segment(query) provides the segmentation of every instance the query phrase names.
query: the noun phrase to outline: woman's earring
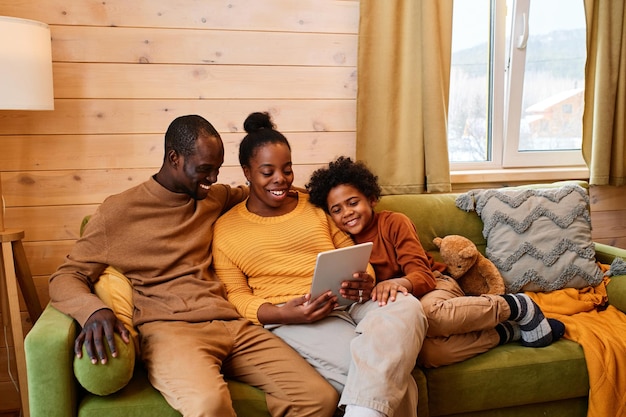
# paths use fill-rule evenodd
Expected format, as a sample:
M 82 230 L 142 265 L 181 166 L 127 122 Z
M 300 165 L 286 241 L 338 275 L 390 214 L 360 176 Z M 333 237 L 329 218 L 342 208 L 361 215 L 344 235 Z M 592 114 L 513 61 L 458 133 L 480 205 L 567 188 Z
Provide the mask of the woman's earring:
M 247 179 L 245 183 L 246 186 L 250 186 L 250 183 Z

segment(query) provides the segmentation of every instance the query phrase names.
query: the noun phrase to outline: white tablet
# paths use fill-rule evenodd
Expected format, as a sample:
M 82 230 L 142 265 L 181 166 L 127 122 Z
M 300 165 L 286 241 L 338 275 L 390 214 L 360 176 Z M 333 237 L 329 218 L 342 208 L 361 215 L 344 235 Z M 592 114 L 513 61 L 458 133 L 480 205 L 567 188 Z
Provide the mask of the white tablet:
M 339 290 L 342 282 L 346 280 L 352 280 L 354 272 L 362 272 L 366 271 L 373 244 L 372 241 L 356 245 L 318 253 L 314 275 L 311 288 L 311 299 L 314 299 L 326 291 L 331 290 L 337 297 L 337 302 L 341 305 L 347 305 L 355 302 L 341 296 Z

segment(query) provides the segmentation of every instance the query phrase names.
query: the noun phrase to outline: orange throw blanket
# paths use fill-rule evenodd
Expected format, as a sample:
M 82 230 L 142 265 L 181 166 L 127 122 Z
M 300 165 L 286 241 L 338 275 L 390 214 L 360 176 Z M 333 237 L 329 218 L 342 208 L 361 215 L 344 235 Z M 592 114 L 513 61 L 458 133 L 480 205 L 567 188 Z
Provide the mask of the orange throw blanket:
M 626 416 L 626 315 L 613 306 L 606 304 L 608 299 L 606 287 L 610 279 L 606 277 L 599 286 L 580 289 L 569 288 L 546 293 L 526 292 L 541 308 L 546 316 L 560 320 L 565 324 L 566 330 L 564 337 L 580 344 L 585 354 L 590 386 L 589 403 L 587 417 Z

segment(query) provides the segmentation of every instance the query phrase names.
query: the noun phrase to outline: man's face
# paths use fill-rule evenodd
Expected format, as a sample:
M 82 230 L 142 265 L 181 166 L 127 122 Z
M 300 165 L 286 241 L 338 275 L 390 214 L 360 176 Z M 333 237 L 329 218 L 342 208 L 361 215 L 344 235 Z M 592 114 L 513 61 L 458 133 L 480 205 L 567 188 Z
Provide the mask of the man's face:
M 196 141 L 196 148 L 194 153 L 186 157 L 179 156 L 175 174 L 178 187 L 180 191 L 185 193 L 196 200 L 201 200 L 207 197 L 211 185 L 217 182 L 219 170 L 224 161 L 224 151 L 222 142 L 219 138 L 212 136 L 206 136 L 200 135 Z

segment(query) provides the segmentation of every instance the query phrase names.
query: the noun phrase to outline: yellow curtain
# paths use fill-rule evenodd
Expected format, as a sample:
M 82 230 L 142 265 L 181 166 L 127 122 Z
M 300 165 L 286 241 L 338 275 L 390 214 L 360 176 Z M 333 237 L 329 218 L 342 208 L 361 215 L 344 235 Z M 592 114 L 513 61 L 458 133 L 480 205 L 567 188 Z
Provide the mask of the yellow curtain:
M 585 10 L 587 25 L 587 59 L 585 79 L 585 108 L 583 118 L 583 156 L 590 170 L 590 184 L 599 185 L 625 185 L 625 171 L 626 149 L 625 145 L 626 91 L 626 7 L 623 0 L 585 0 Z
M 360 0 L 360 11 L 358 66 L 357 125 L 357 159 L 365 161 L 378 177 L 384 194 L 435 192 L 447 192 L 451 190 L 447 143 L 447 121 L 452 29 L 452 0 Z

